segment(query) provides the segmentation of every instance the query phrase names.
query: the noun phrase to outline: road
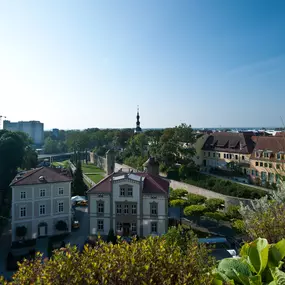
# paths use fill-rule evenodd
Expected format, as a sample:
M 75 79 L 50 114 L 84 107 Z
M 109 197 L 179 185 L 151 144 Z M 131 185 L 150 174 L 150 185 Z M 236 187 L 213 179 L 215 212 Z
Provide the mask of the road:
M 85 241 L 89 235 L 89 224 L 88 207 L 76 207 L 75 210 L 75 219 L 77 219 L 78 220 L 80 224 L 80 228 L 78 229 L 73 229 L 70 235 L 64 240 L 66 244 L 69 243 L 72 245 L 77 245 L 81 248 L 84 244 Z

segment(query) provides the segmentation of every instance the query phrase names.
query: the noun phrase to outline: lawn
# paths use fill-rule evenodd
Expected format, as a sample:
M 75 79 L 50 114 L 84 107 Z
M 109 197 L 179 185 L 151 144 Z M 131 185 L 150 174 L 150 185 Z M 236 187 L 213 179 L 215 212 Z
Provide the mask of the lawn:
M 102 174 L 98 173 L 99 174 L 89 174 L 87 175 L 91 180 L 97 184 L 97 183 L 101 181 L 104 177 Z
M 103 170 L 96 166 L 92 164 L 82 164 L 82 169 L 83 173 L 93 173 L 91 174 L 95 173 L 94 174 L 100 173 L 104 173 L 104 170 Z
M 53 162 L 52 165 L 56 167 L 60 166 L 64 168 L 68 168 L 68 160 L 64 160 L 66 161 L 58 162 Z

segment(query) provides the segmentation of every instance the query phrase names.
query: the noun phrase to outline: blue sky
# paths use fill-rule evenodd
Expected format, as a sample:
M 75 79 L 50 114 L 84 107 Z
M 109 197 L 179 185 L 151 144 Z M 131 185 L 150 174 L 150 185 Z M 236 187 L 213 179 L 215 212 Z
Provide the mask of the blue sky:
M 285 120 L 285 1 L 255 0 L 113 0 L 76 0 L 22 1 L 4 0 L 0 2 L 0 115 L 5 115 L 10 121 L 25 120 L 41 120 L 46 128 L 81 129 L 91 127 L 135 127 L 136 107 L 140 106 L 142 128 L 171 127 L 184 122 L 195 127 L 209 127 L 282 126 L 280 116 Z

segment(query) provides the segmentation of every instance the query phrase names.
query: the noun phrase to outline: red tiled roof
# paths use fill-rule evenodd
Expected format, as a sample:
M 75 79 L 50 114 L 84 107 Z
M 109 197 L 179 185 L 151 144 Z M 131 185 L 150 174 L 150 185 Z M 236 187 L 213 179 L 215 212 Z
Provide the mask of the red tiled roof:
M 131 174 L 143 177 L 144 177 L 143 184 L 143 193 L 156 194 L 168 194 L 169 184 L 167 180 L 162 178 L 158 176 L 143 172 L 139 172 L 137 173 L 133 173 Z M 132 173 L 126 173 L 120 172 L 118 173 L 114 173 L 106 177 L 93 187 L 89 189 L 87 193 L 111 193 L 112 191 L 112 178 L 117 176 L 121 176 L 125 174 L 127 175 Z
M 253 133 L 248 132 L 246 133 L 241 133 L 221 132 L 215 132 L 208 137 L 202 148 L 202 150 L 209 151 L 221 151 L 234 153 L 238 153 L 247 154 L 252 153 L 252 152 L 254 148 L 254 142 L 252 138 Z
M 14 179 L 10 185 L 10 186 L 31 185 L 39 184 L 52 183 L 64 182 L 68 182 L 72 181 L 72 177 L 59 173 L 54 169 L 46 167 L 42 167 L 32 170 L 28 171 L 21 176 L 17 175 Z M 42 177 L 41 179 L 39 178 Z
M 256 138 L 256 144 L 254 150 L 254 151 L 261 150 L 263 151 L 268 150 L 272 151 L 273 153 L 284 152 L 285 150 L 285 137 L 277 136 L 278 137 L 274 136 L 262 137 L 262 136 Z M 254 153 L 251 155 L 254 156 Z

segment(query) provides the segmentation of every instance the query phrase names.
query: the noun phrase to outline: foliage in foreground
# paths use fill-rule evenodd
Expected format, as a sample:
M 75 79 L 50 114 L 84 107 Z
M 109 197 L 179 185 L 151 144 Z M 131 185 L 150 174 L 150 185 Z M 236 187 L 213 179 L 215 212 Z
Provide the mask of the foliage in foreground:
M 269 243 L 275 243 L 285 237 L 285 218 L 284 220 L 285 212 L 285 189 L 280 189 L 282 190 L 274 191 L 268 198 L 267 196 L 260 199 L 252 201 L 250 206 L 245 206 L 241 205 L 240 209 L 240 213 L 242 217 L 244 229 L 243 229 L 247 234 L 251 240 L 253 240 L 259 237 L 262 237 L 267 239 Z
M 164 238 L 149 238 L 131 243 L 121 242 L 115 245 L 99 241 L 94 248 L 85 246 L 83 253 L 79 253 L 76 248 L 67 247 L 56 251 L 51 259 L 42 261 L 41 255 L 38 254 L 33 262 L 25 261 L 20 265 L 19 269 L 13 277 L 13 282 L 3 284 L 50 284 L 54 285 L 61 284 L 112 284 L 116 285 L 125 284 L 198 284 L 212 284 L 212 275 L 208 273 L 213 269 L 213 261 L 209 256 L 207 250 L 202 246 L 198 245 L 197 239 L 192 239 L 187 245 L 185 251 L 181 249 L 177 242 L 170 242 Z
M 251 243 L 246 243 L 242 248 L 240 252 L 241 258 L 237 259 L 229 258 L 224 259 L 219 263 L 218 268 L 214 271 L 215 277 L 214 284 L 217 285 L 227 284 L 254 285 L 260 285 L 264 284 L 275 285 L 281 285 L 285 284 L 285 273 L 280 270 L 283 263 L 282 260 L 285 256 L 285 241 L 284 239 L 275 244 L 268 244 L 266 239 L 259 238 Z

